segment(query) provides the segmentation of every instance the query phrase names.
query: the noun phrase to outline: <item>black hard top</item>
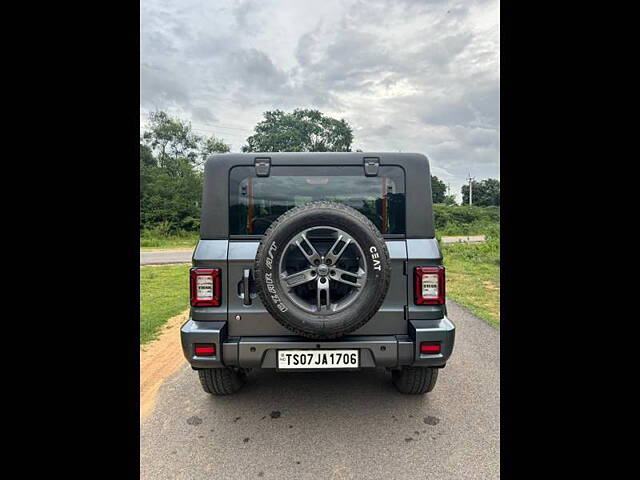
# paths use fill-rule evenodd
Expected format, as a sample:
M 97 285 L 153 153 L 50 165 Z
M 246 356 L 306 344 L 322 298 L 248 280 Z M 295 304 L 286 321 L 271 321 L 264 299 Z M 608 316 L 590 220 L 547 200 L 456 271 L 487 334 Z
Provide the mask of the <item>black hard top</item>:
M 264 153 L 236 153 L 218 154 L 208 157 L 204 169 L 204 177 L 201 226 L 200 233 L 202 239 L 224 239 L 229 237 L 229 170 L 236 166 L 254 166 L 256 162 L 267 161 L 273 166 L 316 165 L 331 165 L 360 166 L 364 168 L 365 163 L 379 162 L 379 165 L 398 166 L 404 169 L 406 185 L 406 238 L 433 238 L 435 234 L 433 221 L 432 198 L 429 163 L 428 159 L 425 155 L 417 153 L 382 152 L 266 152 Z

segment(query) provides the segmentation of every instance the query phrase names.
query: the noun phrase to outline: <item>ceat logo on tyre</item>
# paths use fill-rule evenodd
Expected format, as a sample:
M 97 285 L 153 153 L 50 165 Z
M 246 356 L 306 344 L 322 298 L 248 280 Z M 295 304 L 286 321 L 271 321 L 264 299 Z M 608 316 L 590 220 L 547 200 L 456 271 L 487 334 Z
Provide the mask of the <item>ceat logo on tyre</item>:
M 375 246 L 370 246 L 371 257 L 373 261 L 373 268 L 376 270 L 381 270 L 381 263 L 378 259 L 379 255 Z

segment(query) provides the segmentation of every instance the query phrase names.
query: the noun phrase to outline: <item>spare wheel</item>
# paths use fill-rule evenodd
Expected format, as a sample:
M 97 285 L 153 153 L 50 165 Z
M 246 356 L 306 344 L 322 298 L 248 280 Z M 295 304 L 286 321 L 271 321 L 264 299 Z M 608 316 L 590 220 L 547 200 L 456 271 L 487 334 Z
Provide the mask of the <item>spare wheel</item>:
M 255 259 L 255 277 L 258 294 L 269 313 L 281 324 L 296 334 L 310 338 L 335 338 L 354 331 L 371 319 L 383 302 L 389 286 L 391 267 L 388 251 L 382 235 L 371 221 L 353 208 L 332 202 L 315 202 L 289 210 L 272 223 L 260 243 Z

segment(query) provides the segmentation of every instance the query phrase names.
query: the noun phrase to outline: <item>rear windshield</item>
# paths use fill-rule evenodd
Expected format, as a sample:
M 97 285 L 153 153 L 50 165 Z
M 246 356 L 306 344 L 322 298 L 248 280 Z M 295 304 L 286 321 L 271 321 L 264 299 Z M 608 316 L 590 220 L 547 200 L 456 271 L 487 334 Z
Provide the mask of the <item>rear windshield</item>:
M 395 166 L 380 166 L 378 176 L 366 178 L 362 167 L 348 166 L 271 166 L 270 177 L 256 177 L 255 167 L 234 167 L 230 173 L 230 235 L 262 235 L 273 221 L 289 209 L 314 201 L 324 200 L 345 204 L 359 211 L 372 221 L 383 234 L 405 234 L 405 182 L 403 169 Z

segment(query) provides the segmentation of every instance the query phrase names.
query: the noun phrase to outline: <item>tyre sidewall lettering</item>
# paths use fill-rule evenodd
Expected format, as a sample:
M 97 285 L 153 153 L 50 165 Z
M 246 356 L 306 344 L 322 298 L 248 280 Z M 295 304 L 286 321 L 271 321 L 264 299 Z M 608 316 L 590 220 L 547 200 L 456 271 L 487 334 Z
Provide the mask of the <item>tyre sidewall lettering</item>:
M 373 270 L 381 271 L 382 269 L 382 265 L 380 257 L 377 247 L 373 245 L 369 247 L 370 256 L 373 263 Z
M 288 309 L 284 304 L 277 291 L 276 286 L 276 282 L 274 281 L 273 264 L 276 259 L 278 251 L 277 243 L 274 240 L 269 247 L 265 261 L 265 266 L 268 271 L 265 271 L 264 278 L 264 282 L 268 292 L 268 297 L 273 303 L 276 308 L 283 313 L 288 311 Z

